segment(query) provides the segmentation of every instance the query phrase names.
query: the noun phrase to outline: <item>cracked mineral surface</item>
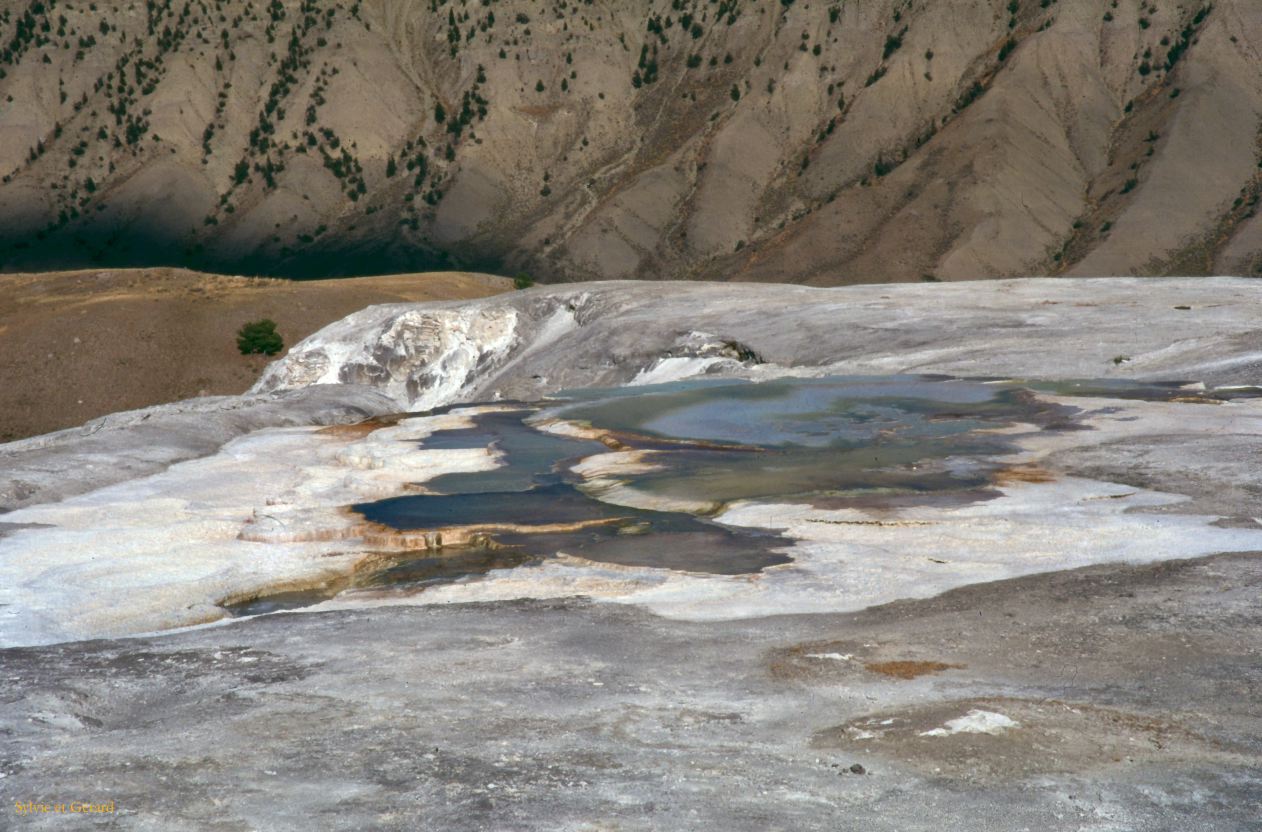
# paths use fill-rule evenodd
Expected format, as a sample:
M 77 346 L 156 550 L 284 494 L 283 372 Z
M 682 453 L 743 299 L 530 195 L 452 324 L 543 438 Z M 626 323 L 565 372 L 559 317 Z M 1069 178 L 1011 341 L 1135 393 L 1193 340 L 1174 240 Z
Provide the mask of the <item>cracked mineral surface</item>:
M 26 829 L 109 823 L 127 829 L 716 829 L 1243 830 L 1257 827 L 1262 796 L 1262 558 L 1260 285 L 1245 279 L 999 281 L 980 302 L 971 286 L 863 286 L 828 290 L 773 286 L 609 284 L 540 289 L 468 303 L 371 307 L 312 336 L 271 367 L 254 392 L 121 414 L 0 449 L 0 786 L 7 824 Z M 16 802 L 115 801 L 107 819 L 10 814 Z M 755 540 L 740 568 L 716 568 L 740 540 Z

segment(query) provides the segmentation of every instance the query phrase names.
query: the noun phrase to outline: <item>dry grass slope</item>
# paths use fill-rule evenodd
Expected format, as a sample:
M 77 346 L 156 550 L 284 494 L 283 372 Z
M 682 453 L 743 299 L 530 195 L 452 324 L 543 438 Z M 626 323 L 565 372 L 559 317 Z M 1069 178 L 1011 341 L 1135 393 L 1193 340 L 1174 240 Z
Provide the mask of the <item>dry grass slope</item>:
M 483 297 L 512 287 L 509 280 L 482 275 L 453 273 L 307 282 L 222 276 L 167 269 L 0 276 L 0 443 L 75 425 L 104 414 L 203 395 L 238 394 L 249 388 L 271 357 L 240 355 L 234 337 L 241 324 L 266 317 L 275 320 L 287 347 L 320 328 L 370 304 Z

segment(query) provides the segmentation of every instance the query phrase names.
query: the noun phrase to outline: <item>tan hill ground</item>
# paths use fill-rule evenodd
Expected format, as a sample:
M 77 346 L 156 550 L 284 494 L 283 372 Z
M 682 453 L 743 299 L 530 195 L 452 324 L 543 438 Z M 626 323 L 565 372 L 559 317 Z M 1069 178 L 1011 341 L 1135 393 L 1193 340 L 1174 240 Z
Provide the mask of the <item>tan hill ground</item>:
M 104 414 L 197 396 L 244 393 L 271 358 L 239 354 L 235 334 L 242 324 L 267 317 L 275 321 L 287 347 L 331 322 L 371 304 L 484 297 L 511 288 L 510 281 L 490 276 L 459 273 L 407 275 L 310 282 L 218 276 L 166 269 L 0 276 L 0 442 L 77 425 Z
M 441 264 L 507 273 L 523 269 L 544 280 L 635 277 L 785 280 L 815 283 L 968 278 L 1026 274 L 1257 273 L 1262 267 L 1262 219 L 1258 219 L 1262 24 L 1256 0 L 455 0 L 121 0 L 112 3 L 0 0 L 0 269 L 176 263 L 239 273 L 326 275 L 412 271 Z

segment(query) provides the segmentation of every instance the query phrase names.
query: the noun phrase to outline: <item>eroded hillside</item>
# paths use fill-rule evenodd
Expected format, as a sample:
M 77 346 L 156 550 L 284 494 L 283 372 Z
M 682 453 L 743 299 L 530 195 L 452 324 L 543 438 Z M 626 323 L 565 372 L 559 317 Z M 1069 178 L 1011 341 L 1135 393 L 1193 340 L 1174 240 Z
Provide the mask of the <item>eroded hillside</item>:
M 1258 219 L 1262 17 L 1251 0 L 763 0 L 278 0 L 250 3 L 233 0 L 4 0 L 0 20 L 0 257 L 4 269 L 169 263 L 236 271 L 307 276 L 406 270 L 441 264 L 531 274 L 543 280 L 637 277 L 784 280 L 822 284 L 1040 274 L 1258 273 L 1262 268 L 1262 219 Z

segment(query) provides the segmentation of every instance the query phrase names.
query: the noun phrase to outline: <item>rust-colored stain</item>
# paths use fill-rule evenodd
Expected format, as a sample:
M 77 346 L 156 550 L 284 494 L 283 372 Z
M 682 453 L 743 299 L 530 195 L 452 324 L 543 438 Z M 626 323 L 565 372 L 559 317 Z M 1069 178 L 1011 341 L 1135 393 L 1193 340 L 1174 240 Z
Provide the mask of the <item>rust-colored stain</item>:
M 611 517 L 560 523 L 544 523 L 529 525 L 505 523 L 488 523 L 415 529 L 398 529 L 379 523 L 366 520 L 347 505 L 336 510 L 328 523 L 289 527 L 264 514 L 246 521 L 236 536 L 241 541 L 273 543 L 324 542 L 355 540 L 379 552 L 399 552 L 440 551 L 446 548 L 488 547 L 495 545 L 492 538 L 495 533 L 552 534 L 572 532 L 594 527 L 617 524 L 626 521 L 627 517 Z M 345 518 L 346 522 L 336 522 L 338 517 Z
M 396 417 L 378 417 L 351 424 L 335 424 L 320 428 L 317 433 L 323 435 L 328 435 L 349 438 L 357 438 L 369 435 L 379 429 L 394 426 L 400 419 Z
M 769 654 L 769 669 L 772 676 L 779 679 L 802 679 L 831 678 L 838 672 L 845 673 L 857 668 L 857 664 L 846 662 L 820 661 L 809 656 L 814 653 L 853 654 L 861 648 L 858 643 L 831 641 L 821 641 L 796 644 L 785 648 L 773 649 Z
M 1170 402 L 1177 403 L 1202 404 L 1220 405 L 1224 403 L 1222 400 L 1203 396 L 1189 395 L 1179 395 L 1169 399 Z
M 996 471 L 994 475 L 994 481 L 1000 485 L 1019 483 L 1042 483 L 1054 481 L 1055 475 L 1041 467 L 1030 465 L 1014 466 Z
M 904 680 L 909 680 L 925 675 L 936 674 L 949 669 L 964 669 L 966 665 L 927 661 L 898 660 L 894 661 L 868 663 L 864 665 L 865 669 L 872 672 Z

